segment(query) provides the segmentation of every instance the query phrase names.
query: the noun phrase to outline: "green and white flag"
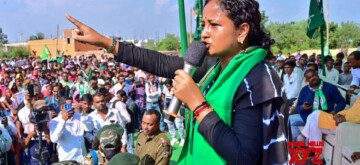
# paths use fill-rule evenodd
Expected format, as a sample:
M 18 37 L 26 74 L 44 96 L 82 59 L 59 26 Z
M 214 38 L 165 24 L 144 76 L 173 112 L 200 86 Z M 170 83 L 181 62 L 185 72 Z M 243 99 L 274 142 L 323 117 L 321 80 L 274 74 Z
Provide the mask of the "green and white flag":
M 315 31 L 320 28 L 320 27 L 325 25 L 325 22 L 322 9 L 322 0 L 319 1 L 315 0 L 310 0 L 309 16 L 308 21 L 307 31 L 307 35 L 309 38 L 313 38 L 314 36 Z
M 328 46 L 328 43 L 326 43 L 324 49 L 323 47 L 324 53 L 324 55 L 327 56 L 332 56 L 332 55 Z
M 63 51 L 60 57 L 58 57 L 57 62 L 58 63 L 62 63 L 63 61 L 64 53 Z
M 41 61 L 47 60 L 49 57 L 51 53 L 50 52 L 47 46 L 48 45 L 45 45 L 41 55 Z

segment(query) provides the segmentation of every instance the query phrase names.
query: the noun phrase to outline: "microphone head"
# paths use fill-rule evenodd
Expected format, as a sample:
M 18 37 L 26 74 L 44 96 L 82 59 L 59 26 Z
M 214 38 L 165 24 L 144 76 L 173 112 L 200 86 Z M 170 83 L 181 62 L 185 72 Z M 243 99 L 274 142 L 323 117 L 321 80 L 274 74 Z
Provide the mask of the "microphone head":
M 208 50 L 207 51 L 206 45 L 199 41 L 193 41 L 189 46 L 185 54 L 184 59 L 187 63 L 193 66 L 200 67 L 203 62 Z

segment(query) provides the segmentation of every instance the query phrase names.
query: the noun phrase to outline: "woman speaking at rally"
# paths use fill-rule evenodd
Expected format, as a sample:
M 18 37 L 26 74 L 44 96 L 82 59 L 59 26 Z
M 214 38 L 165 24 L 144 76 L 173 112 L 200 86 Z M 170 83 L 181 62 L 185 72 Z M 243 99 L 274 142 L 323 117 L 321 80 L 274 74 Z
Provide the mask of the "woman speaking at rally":
M 259 11 L 259 3 L 255 0 L 206 0 L 203 13 L 203 30 L 201 35 L 202 41 L 208 49 L 208 56 L 193 78 L 182 70 L 185 61 L 179 57 L 169 56 L 153 51 L 136 47 L 130 44 L 115 41 L 100 34 L 91 28 L 69 16 L 65 16 L 78 28 L 73 31 L 73 36 L 76 40 L 102 47 L 114 54 L 117 61 L 131 65 L 160 76 L 174 79 L 174 93 L 176 97 L 188 106 L 191 111 L 195 111 L 194 116 L 196 120 L 190 124 L 185 145 L 180 156 L 178 164 L 242 164 L 246 165 L 255 164 L 286 164 L 288 160 L 287 142 L 287 112 L 285 111 L 286 103 L 281 92 L 282 84 L 278 76 L 264 60 L 271 45 L 271 39 L 261 28 L 261 15 Z M 194 83 L 201 79 L 198 85 Z

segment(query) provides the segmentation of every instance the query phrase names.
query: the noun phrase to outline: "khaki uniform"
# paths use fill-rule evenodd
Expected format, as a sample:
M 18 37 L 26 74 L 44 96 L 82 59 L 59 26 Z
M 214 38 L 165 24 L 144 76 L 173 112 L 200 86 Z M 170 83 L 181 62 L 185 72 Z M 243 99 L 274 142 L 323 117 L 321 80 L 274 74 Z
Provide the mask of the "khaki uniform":
M 81 165 L 94 165 L 94 160 L 92 155 L 91 154 L 87 154 L 83 159 L 81 162 Z M 103 165 L 105 163 L 106 159 L 104 154 L 98 151 L 96 151 L 96 154 L 98 158 L 98 165 Z
M 169 140 L 165 134 L 159 131 L 158 133 L 149 138 L 144 134 L 140 132 L 136 145 L 134 154 L 140 157 L 140 161 L 139 164 L 142 165 L 148 165 L 152 164 L 161 165 L 168 165 L 170 162 L 170 160 L 172 152 L 172 148 L 169 142 Z

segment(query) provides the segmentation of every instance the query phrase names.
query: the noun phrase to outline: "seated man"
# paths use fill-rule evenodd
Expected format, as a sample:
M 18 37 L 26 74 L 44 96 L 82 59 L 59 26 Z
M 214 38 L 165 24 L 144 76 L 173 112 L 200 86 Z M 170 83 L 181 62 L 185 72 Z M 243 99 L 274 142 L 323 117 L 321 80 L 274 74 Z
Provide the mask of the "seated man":
M 292 129 L 293 140 L 296 140 L 297 136 L 300 135 L 300 131 L 298 127 L 299 126 L 305 125 L 307 117 L 313 112 L 319 110 L 324 111 L 328 113 L 334 114 L 344 109 L 346 104 L 345 99 L 341 95 L 336 86 L 321 80 L 320 79 L 317 72 L 313 70 L 307 70 L 305 73 L 305 78 L 309 85 L 303 87 L 299 95 L 297 105 L 297 110 L 299 114 L 289 116 L 289 119 L 291 123 Z
M 300 139 L 306 139 L 307 137 L 309 141 L 322 141 L 322 134 L 335 134 L 336 132 L 336 128 L 339 124 L 343 122 L 360 123 L 360 99 L 357 99 L 357 100 L 352 107 L 346 110 L 344 110 L 334 115 L 320 111 L 316 111 L 312 113 L 308 116 L 306 124 L 303 130 L 302 131 L 302 138 Z M 352 162 L 356 162 L 359 158 L 360 160 L 360 152 L 356 152 L 351 155 Z
M 360 123 L 360 99 L 357 99 L 357 100 L 352 107 L 346 110 L 344 110 L 334 115 L 321 111 L 316 111 L 312 113 L 308 116 L 306 124 L 303 130 L 302 131 L 302 136 L 303 136 L 309 139 L 309 141 L 322 141 L 322 134 L 335 134 L 336 128 L 339 124 L 343 122 Z

